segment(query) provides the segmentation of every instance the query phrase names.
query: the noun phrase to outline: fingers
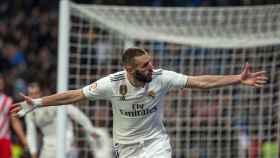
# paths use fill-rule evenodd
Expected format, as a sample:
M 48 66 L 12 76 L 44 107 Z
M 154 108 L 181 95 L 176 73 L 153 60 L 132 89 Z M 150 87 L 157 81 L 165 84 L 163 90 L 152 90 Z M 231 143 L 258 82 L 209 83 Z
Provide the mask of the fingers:
M 29 98 L 21 92 L 18 94 L 25 99 Z
M 12 105 L 13 106 L 9 109 L 9 113 L 13 116 L 23 117 L 24 116 L 28 113 L 32 111 L 37 107 L 38 107 L 38 105 L 36 106 L 34 102 L 31 97 L 26 96 L 22 93 L 20 93 L 20 97 L 21 95 L 24 99 L 24 101 L 22 102 L 17 103 Z
M 264 86 L 263 85 L 267 83 L 268 79 L 268 77 L 266 77 L 266 71 L 251 72 L 251 65 L 247 63 L 246 62 L 245 67 L 242 73 L 241 74 L 241 79 L 245 82 L 242 82 L 246 84 L 245 85 L 253 86 L 256 87 L 260 88 Z
M 246 61 L 245 68 L 249 68 L 250 66 L 251 65 L 247 62 Z
M 263 85 L 267 83 L 268 79 L 267 77 L 263 76 L 258 76 L 258 78 L 257 76 L 253 86 L 260 88 L 264 86 Z M 261 74 L 264 73 L 262 72 L 264 71 L 260 72 L 257 73 Z
M 244 68 L 241 74 L 241 79 L 243 79 L 247 78 L 247 77 L 251 70 L 251 66 L 247 63 L 246 63 Z
M 17 104 L 13 104 L 9 110 L 11 112 L 15 109 L 20 108 L 20 103 L 15 103 Z
M 257 79 L 256 84 L 263 84 L 267 83 L 267 80 L 258 80 Z
M 245 65 L 245 70 L 246 72 L 250 72 L 251 68 L 251 65 L 247 62 Z
M 264 84 L 266 84 L 268 80 L 268 78 L 266 77 L 257 77 L 257 79 L 254 83 L 253 86 L 260 88 L 264 86 Z
M 25 99 L 28 104 L 33 104 L 32 98 L 31 98 L 27 96 L 22 93 L 20 93 L 18 94 L 24 98 L 24 101 Z
M 254 87 L 261 88 L 263 87 L 263 84 L 260 84 L 256 83 L 255 82 Z
M 263 85 L 267 83 L 268 82 L 268 78 L 264 76 L 260 76 L 256 78 L 258 79 L 255 81 L 255 84 L 259 85 Z
M 266 72 L 267 71 L 261 71 L 253 73 L 254 76 L 265 76 Z
M 18 104 L 13 104 L 11 108 L 9 109 L 9 113 L 13 116 L 17 116 L 17 114 L 21 109 L 20 103 L 16 103 Z
M 23 116 L 30 111 L 32 111 L 32 105 L 34 104 L 32 98 L 31 98 L 27 96 L 22 93 L 18 94 L 23 97 L 25 101 L 23 102 L 21 102 L 13 104 L 9 110 L 9 113 L 13 116 L 19 116 L 19 117 Z
M 267 82 L 268 78 L 269 77 L 263 76 L 259 76 L 258 75 L 257 80 L 266 80 Z

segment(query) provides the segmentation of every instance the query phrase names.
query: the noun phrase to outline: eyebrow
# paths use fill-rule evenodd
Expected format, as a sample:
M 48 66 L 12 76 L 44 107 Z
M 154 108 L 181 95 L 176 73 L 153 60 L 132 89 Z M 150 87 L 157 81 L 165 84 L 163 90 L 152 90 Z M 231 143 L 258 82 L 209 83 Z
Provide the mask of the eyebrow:
M 146 62 L 140 67 L 145 67 L 146 66 L 150 63 L 149 62 L 153 61 L 151 57 L 147 62 Z

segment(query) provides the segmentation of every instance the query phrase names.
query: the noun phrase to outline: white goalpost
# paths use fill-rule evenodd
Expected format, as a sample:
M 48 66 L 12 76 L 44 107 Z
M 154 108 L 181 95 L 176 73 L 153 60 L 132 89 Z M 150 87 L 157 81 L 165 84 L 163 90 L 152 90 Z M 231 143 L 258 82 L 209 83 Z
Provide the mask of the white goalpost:
M 270 81 L 261 89 L 251 88 L 237 85 L 213 90 L 171 90 L 165 99 L 165 112 L 163 117 L 165 125 L 170 137 L 174 158 L 194 158 L 198 157 L 217 158 L 245 158 L 262 154 L 262 147 L 267 143 L 279 145 L 280 137 L 280 48 L 280 5 L 233 7 L 137 7 L 111 6 L 78 4 L 62 0 L 61 5 L 59 37 L 58 90 L 74 89 L 82 87 L 108 74 L 121 70 L 121 54 L 125 48 L 133 46 L 142 47 L 153 52 L 155 67 L 167 69 L 190 75 L 213 74 L 239 74 L 246 62 L 251 64 L 253 70 L 266 70 Z M 101 100 L 84 103 L 88 106 L 79 106 L 91 119 L 95 126 L 105 127 L 112 131 L 112 115 L 111 106 L 108 101 Z M 77 125 L 75 131 L 79 152 L 81 158 L 93 157 L 92 152 L 85 140 L 84 133 Z M 63 128 L 65 121 L 63 112 L 61 112 L 59 134 L 61 153 L 63 150 Z M 63 158 L 66 156 L 58 152 L 58 158 Z
M 69 34 L 70 28 L 70 6 L 69 0 L 62 0 L 60 1 L 59 10 L 59 31 L 58 52 L 58 56 L 57 77 L 57 91 L 61 92 L 67 90 L 68 90 L 68 79 L 69 73 L 68 69 L 69 65 L 69 46 L 70 32 Z M 56 155 L 57 158 L 66 158 L 65 147 L 65 143 L 66 135 L 65 137 L 67 119 L 65 110 L 63 106 L 58 108 L 57 116 L 57 138 L 58 142 L 57 146 Z

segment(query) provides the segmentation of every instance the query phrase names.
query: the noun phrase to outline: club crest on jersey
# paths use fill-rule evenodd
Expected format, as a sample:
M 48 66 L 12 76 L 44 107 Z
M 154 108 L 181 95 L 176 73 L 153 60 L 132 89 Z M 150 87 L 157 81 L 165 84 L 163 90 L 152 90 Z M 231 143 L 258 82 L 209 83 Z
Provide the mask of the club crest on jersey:
M 96 89 L 97 85 L 97 83 L 94 83 L 90 85 L 90 90 L 93 91 Z
M 120 85 L 119 90 L 120 95 L 121 94 L 120 100 L 125 100 L 125 96 L 127 93 L 127 86 L 125 85 Z
M 148 96 L 154 98 L 155 98 L 155 94 L 156 95 L 154 91 L 152 90 L 151 89 L 148 93 Z

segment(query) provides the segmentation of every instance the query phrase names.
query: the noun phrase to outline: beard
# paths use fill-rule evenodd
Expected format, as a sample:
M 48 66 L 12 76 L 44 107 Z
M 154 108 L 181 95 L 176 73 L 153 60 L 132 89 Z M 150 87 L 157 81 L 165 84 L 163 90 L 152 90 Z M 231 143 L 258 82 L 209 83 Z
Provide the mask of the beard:
M 148 83 L 152 81 L 152 75 L 148 76 L 150 75 L 145 75 L 145 74 L 137 70 L 135 71 L 135 75 L 134 75 L 136 80 L 143 82 Z

